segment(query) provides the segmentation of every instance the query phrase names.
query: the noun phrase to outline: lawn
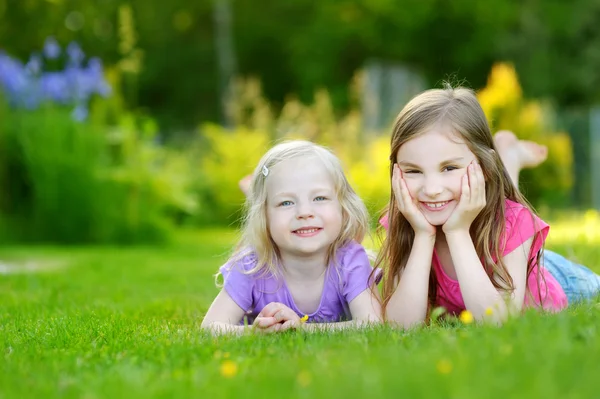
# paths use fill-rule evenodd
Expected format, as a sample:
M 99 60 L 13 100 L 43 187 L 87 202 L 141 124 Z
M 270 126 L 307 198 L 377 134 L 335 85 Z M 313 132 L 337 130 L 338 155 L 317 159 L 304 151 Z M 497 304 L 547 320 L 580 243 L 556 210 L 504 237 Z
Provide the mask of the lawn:
M 405 332 L 385 327 L 363 331 L 310 334 L 294 332 L 274 336 L 210 337 L 198 329 L 203 315 L 217 291 L 212 276 L 226 256 L 236 236 L 233 230 L 207 230 L 183 235 L 177 244 L 166 248 L 152 247 L 121 248 L 117 247 L 3 247 L 0 251 L 0 347 L 4 356 L 0 364 L 0 398 L 206 397 L 342 397 L 398 397 L 511 398 L 515 397 L 574 398 L 598 397 L 598 377 L 600 373 L 600 304 L 596 301 L 553 316 L 531 312 L 500 327 L 453 324 Z M 600 272 L 600 237 L 597 213 L 572 221 L 559 222 L 547 247 L 572 256 Z M 596 233 L 586 234 L 567 233 L 570 229 L 588 224 Z

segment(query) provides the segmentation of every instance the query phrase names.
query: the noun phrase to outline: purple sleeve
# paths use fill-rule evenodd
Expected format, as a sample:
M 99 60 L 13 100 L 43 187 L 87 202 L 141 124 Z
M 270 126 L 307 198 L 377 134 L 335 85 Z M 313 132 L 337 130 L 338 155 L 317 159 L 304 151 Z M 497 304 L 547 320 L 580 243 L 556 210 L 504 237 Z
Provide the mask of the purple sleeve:
M 245 311 L 250 311 L 253 307 L 253 293 L 256 280 L 253 275 L 245 274 L 244 272 L 252 268 L 253 263 L 249 258 L 244 258 L 241 260 L 234 263 L 228 262 L 219 269 L 224 279 L 223 287 L 228 294 L 241 309 Z
M 356 242 L 352 242 L 345 247 L 340 260 L 340 266 L 344 280 L 342 294 L 348 304 L 366 289 L 368 289 L 370 284 L 369 278 L 373 269 L 372 268 L 367 254 L 364 248 Z

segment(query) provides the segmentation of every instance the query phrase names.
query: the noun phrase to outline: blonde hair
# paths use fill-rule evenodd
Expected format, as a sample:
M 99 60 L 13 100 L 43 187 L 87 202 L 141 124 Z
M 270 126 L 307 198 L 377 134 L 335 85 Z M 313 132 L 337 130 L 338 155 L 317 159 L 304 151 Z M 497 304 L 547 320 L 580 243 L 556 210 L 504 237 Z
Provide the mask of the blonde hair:
M 262 272 L 269 273 L 275 276 L 280 276 L 280 272 L 277 266 L 281 260 L 280 253 L 268 230 L 267 209 L 267 195 L 266 182 L 269 177 L 268 171 L 281 162 L 302 157 L 315 157 L 320 160 L 332 179 L 337 197 L 341 206 L 342 216 L 342 227 L 339 235 L 329 248 L 327 255 L 327 264 L 334 260 L 337 250 L 352 240 L 360 243 L 366 234 L 368 227 L 368 213 L 363 202 L 350 185 L 344 173 L 339 159 L 329 150 L 319 145 L 307 141 L 295 140 L 281 143 L 274 146 L 262 157 L 254 171 L 249 194 L 246 201 L 241 238 L 236 250 L 230 261 L 237 261 L 248 255 L 253 254 L 256 258 L 256 266 L 246 273 L 251 274 Z
M 499 289 L 511 292 L 515 289 L 512 279 L 502 259 L 502 246 L 505 230 L 505 199 L 509 199 L 525 206 L 534 214 L 526 200 L 514 185 L 496 150 L 491 132 L 485 115 L 473 91 L 465 88 L 430 89 L 414 97 L 402 110 L 395 121 L 391 139 L 390 172 L 391 178 L 399 149 L 403 144 L 427 131 L 437 124 L 447 124 L 455 134 L 463 139 L 480 164 L 486 181 L 486 205 L 470 226 L 470 233 L 478 255 L 494 286 Z M 383 290 L 383 306 L 384 310 L 388 303 L 410 255 L 415 234 L 410 224 L 398 209 L 393 189 L 386 212 L 389 216 L 387 236 L 375 265 L 385 268 Z M 430 307 L 436 304 L 437 280 L 433 271 L 430 275 L 429 294 L 429 303 Z M 539 263 L 540 252 L 528 264 L 528 276 L 534 266 Z M 534 242 L 542 237 L 538 233 L 534 237 Z

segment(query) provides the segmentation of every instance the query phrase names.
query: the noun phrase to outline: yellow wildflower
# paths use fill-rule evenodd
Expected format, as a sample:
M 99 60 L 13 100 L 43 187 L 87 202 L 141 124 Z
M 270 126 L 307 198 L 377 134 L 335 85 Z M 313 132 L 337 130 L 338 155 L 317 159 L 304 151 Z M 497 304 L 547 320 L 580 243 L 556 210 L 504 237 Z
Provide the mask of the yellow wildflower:
M 471 324 L 474 320 L 473 314 L 469 311 L 467 310 L 465 310 L 461 312 L 459 316 L 460 321 L 465 324 Z
M 438 372 L 442 374 L 448 374 L 452 371 L 453 367 L 451 362 L 447 359 L 442 359 L 438 362 L 436 367 Z
M 305 315 L 299 320 L 303 323 L 307 322 L 307 321 L 309 317 L 308 315 Z
M 230 360 L 225 360 L 221 365 L 220 371 L 222 376 L 229 378 L 233 377 L 237 374 L 238 370 L 238 365 L 234 362 Z
M 487 307 L 489 308 L 486 308 L 485 313 L 485 315 L 490 316 L 493 314 L 493 309 L 491 307 Z

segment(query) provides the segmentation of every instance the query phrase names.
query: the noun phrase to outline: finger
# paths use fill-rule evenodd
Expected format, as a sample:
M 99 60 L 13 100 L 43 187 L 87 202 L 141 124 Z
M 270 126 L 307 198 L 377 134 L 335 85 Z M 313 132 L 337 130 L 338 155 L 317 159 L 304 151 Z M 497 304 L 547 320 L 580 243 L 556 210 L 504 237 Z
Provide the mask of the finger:
M 478 162 L 476 166 L 479 184 L 478 199 L 480 205 L 485 205 L 486 199 L 485 193 L 486 183 L 485 178 L 482 167 Z
M 264 329 L 272 326 L 279 323 L 274 317 L 257 317 L 254 321 L 253 326 L 257 328 Z
M 278 311 L 274 313 L 273 317 L 279 322 L 281 322 L 287 320 L 285 313 L 286 313 L 285 309 L 279 309 Z
M 261 310 L 261 311 L 258 316 L 261 317 L 273 317 L 274 314 L 283 306 L 285 306 L 280 303 L 276 302 L 272 302 L 268 304 Z
M 479 198 L 479 174 L 477 168 L 477 164 L 475 160 L 470 164 L 468 173 L 469 177 L 469 184 L 470 194 L 471 206 L 473 201 L 477 201 Z
M 291 329 L 295 329 L 299 327 L 299 323 L 297 321 L 293 320 L 289 320 L 282 324 L 281 325 L 281 331 L 283 331 Z
M 403 203 L 404 207 L 404 210 L 407 210 L 408 206 L 413 203 L 413 200 L 408 189 L 405 179 L 403 178 L 403 174 L 401 174 L 400 183 L 400 189 Z
M 287 307 L 283 307 L 285 308 L 280 309 L 274 316 L 277 321 L 278 319 L 278 322 L 284 322 L 290 320 L 295 320 L 299 319 L 299 316 L 291 309 Z
M 399 206 L 402 206 L 401 205 L 402 197 L 401 199 L 402 194 L 400 188 L 400 172 L 399 168 L 397 164 L 394 164 L 393 174 L 392 179 L 392 188 L 396 197 Z
M 469 201 L 470 199 L 470 193 L 469 182 L 468 173 L 462 176 L 462 188 L 459 206 Z

